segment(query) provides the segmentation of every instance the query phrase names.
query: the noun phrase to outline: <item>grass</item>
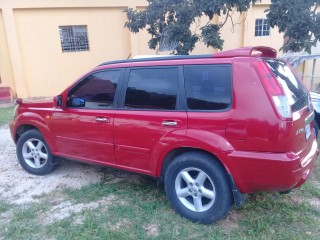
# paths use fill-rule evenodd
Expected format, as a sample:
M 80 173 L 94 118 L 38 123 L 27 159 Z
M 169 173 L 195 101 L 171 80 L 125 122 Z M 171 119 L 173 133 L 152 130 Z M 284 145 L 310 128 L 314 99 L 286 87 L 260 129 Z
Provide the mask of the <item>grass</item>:
M 320 208 L 311 201 L 316 199 L 320 203 L 319 172 L 319 160 L 309 181 L 299 189 L 294 190 L 291 194 L 283 195 L 276 193 L 257 193 L 249 196 L 244 204 L 239 209 L 232 209 L 228 217 L 214 224 L 206 225 L 191 222 L 182 218 L 172 210 L 165 196 L 163 186 L 151 179 L 141 177 L 142 183 L 123 179 L 118 182 L 104 181 L 77 189 L 70 189 L 60 190 L 48 195 L 44 195 L 37 200 L 41 202 L 25 206 L 14 206 L 10 220 L 5 227 L 6 231 L 0 230 L 0 235 L 8 239 L 42 239 L 46 238 L 57 239 L 199 239 L 319 239 L 320 225 Z M 77 206 L 89 204 L 100 201 L 107 198 L 105 202 L 93 208 L 82 209 L 79 213 L 73 212 L 61 220 L 56 220 L 52 223 L 45 224 L 43 220 L 51 207 L 67 201 Z M 9 206 L 5 203 L 0 204 L 0 211 L 8 211 Z
M 13 113 L 14 107 L 10 107 L 6 108 L 0 108 L 0 126 L 5 125 L 3 124 L 8 124 L 9 122 L 13 117 Z
M 6 212 L 10 209 L 11 205 L 8 203 L 0 200 L 0 214 Z

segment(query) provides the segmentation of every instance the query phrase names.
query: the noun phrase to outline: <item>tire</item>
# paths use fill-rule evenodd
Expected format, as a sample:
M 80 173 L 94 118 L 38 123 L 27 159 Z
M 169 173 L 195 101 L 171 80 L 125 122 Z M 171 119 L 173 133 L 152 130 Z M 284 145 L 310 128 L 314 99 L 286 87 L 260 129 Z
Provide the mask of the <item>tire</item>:
M 172 206 L 178 214 L 192 221 L 207 224 L 214 222 L 225 217 L 229 211 L 233 202 L 231 189 L 229 183 L 225 169 L 221 165 L 217 160 L 207 154 L 195 152 L 188 152 L 182 154 L 175 158 L 168 168 L 165 174 L 165 188 L 166 194 Z
M 55 170 L 58 164 L 52 164 L 53 160 L 53 157 L 50 150 L 48 145 L 41 134 L 38 130 L 32 129 L 22 134 L 18 140 L 16 149 L 19 162 L 23 169 L 32 174 L 37 175 L 45 175 Z

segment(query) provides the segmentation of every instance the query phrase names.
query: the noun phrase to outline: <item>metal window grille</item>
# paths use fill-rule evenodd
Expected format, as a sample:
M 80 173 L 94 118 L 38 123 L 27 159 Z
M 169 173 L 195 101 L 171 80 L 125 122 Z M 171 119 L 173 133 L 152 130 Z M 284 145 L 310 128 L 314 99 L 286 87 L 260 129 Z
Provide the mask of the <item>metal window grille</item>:
M 255 36 L 269 36 L 270 34 L 270 25 L 267 19 L 256 19 L 255 24 Z
M 87 32 L 87 26 L 81 25 L 83 26 L 59 26 L 60 38 L 61 42 L 62 52 L 69 52 L 88 51 L 89 49 L 88 37 Z

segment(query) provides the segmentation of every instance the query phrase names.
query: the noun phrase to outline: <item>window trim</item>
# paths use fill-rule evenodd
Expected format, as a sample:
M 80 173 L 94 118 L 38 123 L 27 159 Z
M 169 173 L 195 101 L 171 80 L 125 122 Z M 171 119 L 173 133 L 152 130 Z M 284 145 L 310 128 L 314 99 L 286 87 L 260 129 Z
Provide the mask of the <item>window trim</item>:
M 122 85 L 121 90 L 118 107 L 117 109 L 119 110 L 132 111 L 150 111 L 169 112 L 186 111 L 185 107 L 183 107 L 184 96 L 184 86 L 182 86 L 183 78 L 183 66 L 177 65 L 172 65 L 167 66 L 154 66 L 132 67 L 128 67 L 125 72 Z M 176 108 L 172 110 L 164 109 L 137 108 L 129 109 L 124 107 L 125 101 L 126 93 L 128 86 L 129 78 L 131 70 L 150 69 L 163 69 L 166 68 L 174 68 L 178 69 L 178 76 L 179 74 L 178 83 L 178 91 L 176 101 Z
M 67 92 L 65 102 L 65 108 L 70 109 L 74 109 L 93 110 L 106 110 L 117 109 L 119 101 L 120 93 L 125 72 L 125 68 L 104 68 L 106 69 L 101 69 L 93 71 L 88 73 L 82 77 L 67 90 Z M 67 106 L 67 102 L 70 92 L 79 84 L 83 81 L 89 76 L 96 73 L 111 71 L 119 71 L 120 69 L 120 74 L 119 79 L 115 93 L 115 94 L 112 105 L 110 108 L 83 108 L 71 107 Z
M 254 32 L 254 37 L 269 37 L 271 36 L 270 23 L 269 24 L 268 19 L 266 18 L 257 18 L 255 19 Z M 263 35 L 256 35 L 256 27 L 258 26 L 257 23 L 258 20 L 262 20 L 262 27 L 261 34 Z M 269 27 L 268 30 L 264 30 L 263 27 L 263 26 L 266 21 L 268 22 L 268 23 L 267 23 Z M 262 34 L 266 31 L 270 32 L 269 33 L 268 35 L 264 35 Z
M 218 113 L 227 112 L 231 110 L 233 108 L 234 102 L 233 103 L 234 98 L 233 73 L 233 64 L 231 63 L 216 63 L 214 64 L 200 64 L 184 65 L 183 68 L 183 79 L 184 85 L 186 85 L 186 81 L 184 73 L 185 68 L 190 67 L 209 66 L 207 67 L 214 66 L 226 66 L 230 68 L 231 78 L 231 94 L 230 103 L 229 107 L 224 109 L 218 110 L 203 110 L 189 109 L 187 101 L 187 91 L 185 86 L 184 95 L 184 102 L 186 107 L 186 111 L 189 112 L 199 112 Z

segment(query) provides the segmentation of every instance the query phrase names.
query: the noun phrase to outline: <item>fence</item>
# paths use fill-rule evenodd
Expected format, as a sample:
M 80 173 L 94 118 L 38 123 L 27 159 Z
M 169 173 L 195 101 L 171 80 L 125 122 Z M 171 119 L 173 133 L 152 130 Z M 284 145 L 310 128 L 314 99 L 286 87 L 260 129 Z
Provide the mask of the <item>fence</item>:
M 301 78 L 309 90 L 315 92 L 320 93 L 320 76 L 316 76 L 312 77 L 311 75 L 302 75 Z

